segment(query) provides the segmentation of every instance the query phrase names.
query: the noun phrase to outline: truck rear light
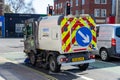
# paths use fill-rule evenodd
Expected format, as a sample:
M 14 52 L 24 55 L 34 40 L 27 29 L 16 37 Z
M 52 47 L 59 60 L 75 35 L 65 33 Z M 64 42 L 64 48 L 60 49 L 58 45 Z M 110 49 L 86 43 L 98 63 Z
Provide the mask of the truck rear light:
M 68 58 L 62 58 L 61 57 L 60 62 L 64 62 L 68 61 Z
M 89 58 L 91 59 L 95 59 L 95 55 L 91 54 L 90 54 Z
M 111 43 L 112 46 L 116 46 L 116 39 L 112 38 Z

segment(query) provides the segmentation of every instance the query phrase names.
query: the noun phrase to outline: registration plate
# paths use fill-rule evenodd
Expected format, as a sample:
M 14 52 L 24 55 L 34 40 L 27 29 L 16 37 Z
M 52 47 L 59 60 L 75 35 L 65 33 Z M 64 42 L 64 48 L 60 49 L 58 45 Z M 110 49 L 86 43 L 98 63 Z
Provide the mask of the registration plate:
M 72 62 L 74 62 L 83 61 L 84 59 L 84 57 L 79 57 L 77 58 L 72 58 Z

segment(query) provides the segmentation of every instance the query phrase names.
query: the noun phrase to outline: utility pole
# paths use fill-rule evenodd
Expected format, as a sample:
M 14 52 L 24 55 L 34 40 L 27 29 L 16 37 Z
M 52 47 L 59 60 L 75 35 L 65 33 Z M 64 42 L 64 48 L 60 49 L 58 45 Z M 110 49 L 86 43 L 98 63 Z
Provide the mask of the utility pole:
M 118 23 L 118 5 L 119 3 L 118 2 L 120 1 L 116 0 L 116 18 L 115 23 Z
M 120 24 L 120 0 L 116 0 L 116 23 Z
M 57 16 L 58 14 L 58 0 L 57 1 Z

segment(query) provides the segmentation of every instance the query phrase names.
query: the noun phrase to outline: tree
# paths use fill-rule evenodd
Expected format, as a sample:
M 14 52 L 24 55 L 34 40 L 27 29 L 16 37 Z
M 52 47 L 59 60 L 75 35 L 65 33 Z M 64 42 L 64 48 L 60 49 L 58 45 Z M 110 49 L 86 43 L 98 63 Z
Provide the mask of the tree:
M 6 4 L 5 6 L 4 4 L 4 13 L 13 13 L 11 10 L 10 6 Z
M 27 3 L 25 3 L 25 0 L 6 0 L 7 3 L 11 8 L 14 13 L 34 13 L 35 12 L 33 7 L 32 6 L 32 1 L 34 0 L 29 0 L 29 2 Z

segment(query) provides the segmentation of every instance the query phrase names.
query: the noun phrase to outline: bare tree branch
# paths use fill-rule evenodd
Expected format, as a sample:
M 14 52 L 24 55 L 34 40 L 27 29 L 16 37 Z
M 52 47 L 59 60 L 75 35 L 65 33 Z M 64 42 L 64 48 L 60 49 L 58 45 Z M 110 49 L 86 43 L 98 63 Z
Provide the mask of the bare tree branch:
M 10 5 L 13 12 L 16 13 L 28 13 L 29 10 L 29 13 L 34 13 L 35 12 L 32 6 L 32 4 L 33 0 L 30 0 L 29 3 L 25 3 L 25 0 L 7 0 L 8 4 L 9 5 Z

